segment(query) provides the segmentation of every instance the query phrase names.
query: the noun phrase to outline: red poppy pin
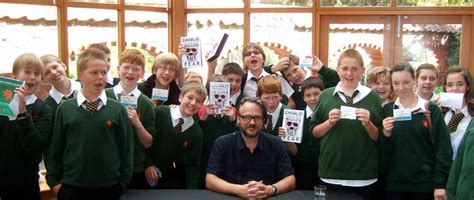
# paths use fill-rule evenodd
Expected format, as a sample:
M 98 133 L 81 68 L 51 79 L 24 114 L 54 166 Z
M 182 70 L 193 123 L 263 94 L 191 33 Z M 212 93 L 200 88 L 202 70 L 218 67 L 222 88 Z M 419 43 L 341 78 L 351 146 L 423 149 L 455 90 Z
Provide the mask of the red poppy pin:
M 113 127 L 112 126 L 112 121 L 111 120 L 107 120 L 106 122 L 106 126 L 109 128 Z
M 186 138 L 183 142 L 183 146 L 182 144 L 183 148 L 186 148 L 187 147 L 189 142 L 188 141 Z
M 426 119 L 422 121 L 422 123 L 423 127 L 428 128 L 428 121 Z

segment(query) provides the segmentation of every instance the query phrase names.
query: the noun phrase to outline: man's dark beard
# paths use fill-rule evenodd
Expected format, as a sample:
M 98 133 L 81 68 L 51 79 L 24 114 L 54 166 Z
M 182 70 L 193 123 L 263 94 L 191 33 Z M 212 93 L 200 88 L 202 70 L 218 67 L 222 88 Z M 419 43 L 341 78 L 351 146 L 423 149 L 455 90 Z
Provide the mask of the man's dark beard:
M 247 133 L 245 130 L 241 129 L 241 131 L 244 137 L 253 139 L 254 138 L 258 137 L 260 130 L 257 132 L 258 133 L 254 135 L 254 136 Z

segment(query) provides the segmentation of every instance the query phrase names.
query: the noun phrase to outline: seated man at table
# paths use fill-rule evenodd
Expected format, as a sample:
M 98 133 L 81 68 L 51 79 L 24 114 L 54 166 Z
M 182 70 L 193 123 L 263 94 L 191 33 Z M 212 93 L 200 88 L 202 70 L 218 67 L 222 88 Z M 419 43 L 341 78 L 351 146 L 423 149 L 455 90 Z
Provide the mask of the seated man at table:
M 287 192 L 295 188 L 295 179 L 293 170 L 289 156 L 285 145 L 280 138 L 266 133 L 262 132 L 264 121 L 267 117 L 267 112 L 263 103 L 259 98 L 246 98 L 242 100 L 239 108 L 237 122 L 240 130 L 219 137 L 215 142 L 209 158 L 206 180 L 206 187 L 211 190 L 218 192 L 236 195 L 243 198 L 263 198 Z

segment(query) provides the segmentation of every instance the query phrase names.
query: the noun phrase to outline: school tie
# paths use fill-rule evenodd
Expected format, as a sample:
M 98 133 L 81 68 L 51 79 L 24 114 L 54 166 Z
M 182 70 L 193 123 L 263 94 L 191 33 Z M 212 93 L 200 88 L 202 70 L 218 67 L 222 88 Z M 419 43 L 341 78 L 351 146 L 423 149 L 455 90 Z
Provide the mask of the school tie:
M 357 90 L 355 90 L 353 94 L 351 95 L 353 96 L 349 96 L 345 94 L 346 93 L 340 91 L 339 93 L 343 95 L 344 96 L 346 100 L 346 104 L 351 105 L 353 104 L 353 98 L 354 98 L 358 95 L 359 91 Z
M 257 84 L 259 81 L 262 77 L 258 78 L 255 77 L 251 77 L 250 80 L 255 81 Z
M 271 132 L 272 130 L 272 116 L 270 115 L 268 115 L 267 120 L 267 124 L 265 128 L 265 129 L 267 132 Z
M 62 101 L 68 100 L 74 98 L 76 96 L 77 92 L 78 91 L 74 91 L 72 94 L 66 97 L 67 96 L 63 96 Z
M 177 124 L 176 125 L 175 127 L 174 125 L 174 129 L 176 133 L 177 134 L 178 134 L 182 132 L 182 125 L 184 124 L 184 120 L 183 118 L 179 118 L 179 120 Z
M 90 112 L 91 113 L 93 113 L 97 111 L 100 100 L 99 98 L 98 100 L 90 102 L 86 101 L 85 103 L 86 107 L 86 110 Z
M 456 131 L 459 123 L 463 119 L 464 115 L 462 112 L 457 113 L 457 115 L 453 110 L 452 112 L 452 116 L 447 126 L 448 132 L 451 133 Z

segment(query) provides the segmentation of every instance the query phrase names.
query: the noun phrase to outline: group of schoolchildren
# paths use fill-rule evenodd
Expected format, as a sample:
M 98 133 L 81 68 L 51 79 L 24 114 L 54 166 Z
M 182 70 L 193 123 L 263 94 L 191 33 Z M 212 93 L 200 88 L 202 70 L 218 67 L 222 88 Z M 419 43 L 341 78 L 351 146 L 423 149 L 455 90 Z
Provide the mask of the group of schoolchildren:
M 44 157 L 47 183 L 59 199 L 118 199 L 126 189 L 204 189 L 208 158 L 215 139 L 236 129 L 239 102 L 245 97 L 259 97 L 264 102 L 268 115 L 263 128 L 266 133 L 284 138 L 286 133 L 283 127 L 283 109 L 297 109 L 305 111 L 302 143 L 285 143 L 292 160 L 297 190 L 312 190 L 315 185 L 324 184 L 329 190 L 355 193 L 367 199 L 472 199 L 474 195 L 473 158 L 474 126 L 470 128 L 471 117 L 474 112 L 474 101 L 471 95 L 471 76 L 464 68 L 452 67 L 445 72 L 443 88 L 448 93 L 465 93 L 462 110 L 440 107 L 440 99 L 433 92 L 438 80 L 437 68 L 428 64 L 418 67 L 416 73 L 408 63 L 399 63 L 391 68 L 377 67 L 368 72 L 366 87 L 359 82 L 365 73 L 364 63 L 360 53 L 352 49 L 344 51 L 339 58 L 336 70 L 325 67 L 317 57 L 311 57 L 313 65 L 305 69 L 299 66 L 300 58 L 290 54 L 282 57 L 276 65 L 264 66 L 265 52 L 259 44 L 249 43 L 243 49 L 243 67 L 236 63 L 226 63 L 221 72 L 215 75 L 216 61 L 208 63 L 209 74 L 206 82 L 197 73 L 187 72 L 182 88 L 176 82 L 182 70 L 178 56 L 172 53 L 162 53 L 155 58 L 151 76 L 139 84 L 145 73 L 145 58 L 138 50 L 126 49 L 120 55 L 117 70 L 120 78 L 111 78 L 108 72 L 110 68 L 110 51 L 103 45 L 92 45 L 81 53 L 77 61 L 78 81 L 67 78 L 65 64 L 56 56 L 46 55 L 39 58 L 31 53 L 21 54 L 13 64 L 13 77 L 26 83 L 15 91 L 20 112 L 16 117 L 0 116 L 0 199 L 40 199 L 38 183 L 38 164 Z M 215 105 L 207 101 L 209 82 L 230 82 L 230 101 L 221 114 L 216 113 Z M 34 96 L 41 79 L 53 86 L 49 95 L 44 101 Z M 411 113 L 411 120 L 399 121 L 393 116 L 396 109 L 408 109 Z M 152 99 L 154 88 L 168 91 L 166 100 Z M 124 106 L 121 102 L 124 98 L 136 100 L 137 104 Z M 184 54 L 187 50 L 180 44 L 179 55 Z M 353 112 L 352 120 L 346 117 Z

